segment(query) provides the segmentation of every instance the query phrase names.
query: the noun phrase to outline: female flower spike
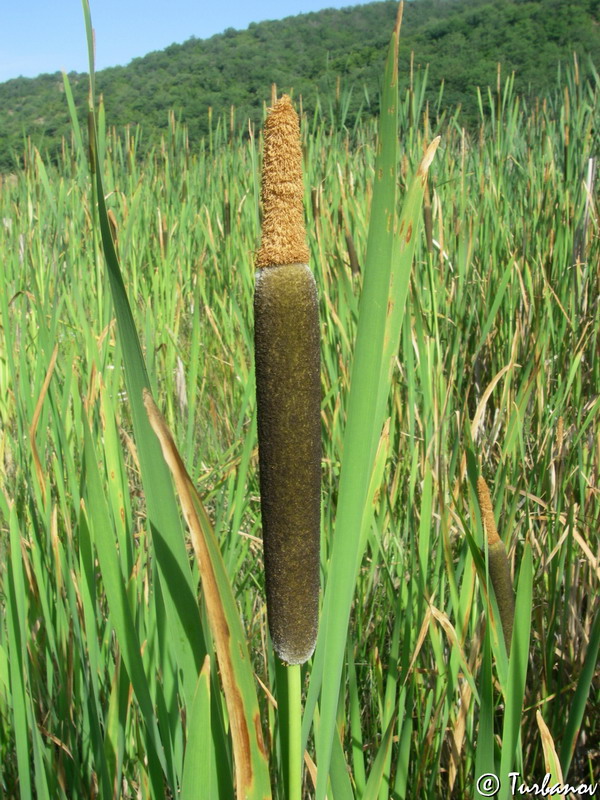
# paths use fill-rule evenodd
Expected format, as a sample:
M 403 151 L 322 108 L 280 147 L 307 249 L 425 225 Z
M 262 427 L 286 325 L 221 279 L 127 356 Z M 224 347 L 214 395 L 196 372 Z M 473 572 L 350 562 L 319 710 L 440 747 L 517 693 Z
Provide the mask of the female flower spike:
M 510 654 L 512 634 L 515 610 L 515 601 L 509 562 L 504 543 L 500 538 L 497 530 L 488 486 L 484 478 L 480 476 L 477 482 L 477 489 L 482 518 L 488 542 L 488 556 L 489 574 L 497 601 L 505 642 L 507 653 Z

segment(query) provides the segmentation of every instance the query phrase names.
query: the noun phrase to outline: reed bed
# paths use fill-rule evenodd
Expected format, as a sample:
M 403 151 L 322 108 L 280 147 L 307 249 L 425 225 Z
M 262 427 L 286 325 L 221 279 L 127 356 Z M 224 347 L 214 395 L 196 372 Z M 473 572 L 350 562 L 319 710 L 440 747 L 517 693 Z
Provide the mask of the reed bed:
M 600 687 L 597 658 L 600 635 L 600 238 L 596 189 L 586 190 L 589 160 L 599 154 L 600 82 L 583 86 L 572 69 L 557 95 L 528 104 L 514 95 L 510 78 L 481 98 L 481 129 L 461 130 L 458 114 L 425 114 L 421 76 L 400 92 L 400 198 L 434 135 L 443 138 L 429 170 L 425 236 L 419 236 L 383 429 L 375 454 L 361 529 L 361 550 L 333 718 L 318 693 L 308 705 L 306 797 L 312 797 L 327 723 L 333 729 L 329 798 L 477 797 L 474 777 L 500 764 L 540 778 L 558 764 L 571 784 L 598 778 Z M 28 145 L 22 172 L 0 178 L 0 456 L 0 795 L 11 797 L 176 797 L 182 786 L 194 798 L 185 769 L 186 742 L 197 749 L 214 798 L 233 798 L 233 770 L 227 718 L 202 601 L 197 643 L 177 665 L 140 472 L 140 453 L 124 376 L 124 356 L 105 274 L 83 134 L 76 127 L 59 163 L 52 165 Z M 260 235 L 259 191 L 262 133 L 218 119 L 207 142 L 192 142 L 173 118 L 165 139 L 143 159 L 137 157 L 143 130 L 106 130 L 100 106 L 98 148 L 109 219 L 150 380 L 217 537 L 246 634 L 275 798 L 282 797 L 280 742 L 272 700 L 277 671 L 267 638 L 260 524 L 252 320 L 254 254 Z M 374 178 L 376 124 L 340 131 L 320 112 L 301 119 L 310 261 L 320 293 L 323 471 L 321 569 L 324 586 L 331 572 L 342 451 Z M 484 476 L 516 586 L 516 610 L 510 663 L 487 574 L 484 531 L 477 499 L 477 477 Z M 189 729 L 192 699 L 211 736 Z M 188 545 L 194 593 L 200 580 Z M 121 635 L 140 645 L 126 653 Z

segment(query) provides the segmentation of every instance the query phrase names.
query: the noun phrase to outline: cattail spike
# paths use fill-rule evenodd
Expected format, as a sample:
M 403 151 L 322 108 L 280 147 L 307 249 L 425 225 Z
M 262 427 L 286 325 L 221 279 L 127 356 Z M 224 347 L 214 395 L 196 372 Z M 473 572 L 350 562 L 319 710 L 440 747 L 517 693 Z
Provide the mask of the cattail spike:
M 264 216 L 261 247 L 258 253 L 254 304 L 255 320 L 255 356 L 261 501 L 268 619 L 273 646 L 280 659 L 289 664 L 300 664 L 307 660 L 314 650 L 318 627 L 321 444 L 320 401 L 320 353 L 318 303 L 315 280 L 307 264 L 308 254 L 303 216 L 302 160 L 298 118 L 288 97 L 284 96 L 272 108 L 266 123 L 262 189 Z
M 488 541 L 488 545 L 496 544 L 500 539 L 496 525 L 488 486 L 484 478 L 480 476 L 477 482 L 477 490 L 478 496 L 484 528 Z
M 489 490 L 485 480 L 481 475 L 477 482 L 477 490 L 480 508 L 488 544 L 488 558 L 489 574 L 497 601 L 507 652 L 510 653 L 515 607 L 514 594 L 509 562 L 504 544 L 497 531 Z
M 564 428 L 564 422 L 562 414 L 558 420 L 556 434 L 555 446 L 556 456 L 557 459 L 560 459 L 562 455 L 563 442 Z

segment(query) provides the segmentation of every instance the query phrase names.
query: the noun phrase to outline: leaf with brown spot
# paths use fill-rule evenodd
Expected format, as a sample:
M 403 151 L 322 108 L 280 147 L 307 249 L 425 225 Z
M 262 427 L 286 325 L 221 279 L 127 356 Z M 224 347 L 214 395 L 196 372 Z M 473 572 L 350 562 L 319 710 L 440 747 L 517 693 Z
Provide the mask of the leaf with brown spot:
M 215 534 L 200 498 L 189 476 L 169 430 L 148 389 L 144 389 L 143 399 L 149 421 L 160 443 L 164 458 L 171 472 L 186 522 L 190 531 L 201 577 L 207 613 L 215 647 L 230 723 L 235 765 L 236 797 L 248 800 L 271 797 L 268 763 L 260 723 L 260 715 L 255 686 L 245 635 L 233 593 Z

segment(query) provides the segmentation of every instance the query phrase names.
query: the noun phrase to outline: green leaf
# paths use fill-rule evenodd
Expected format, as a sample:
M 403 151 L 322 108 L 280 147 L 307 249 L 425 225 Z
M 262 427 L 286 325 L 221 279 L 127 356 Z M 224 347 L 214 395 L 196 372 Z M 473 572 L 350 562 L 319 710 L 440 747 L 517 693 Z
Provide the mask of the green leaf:
M 510 790 L 508 776 L 519 757 L 518 748 L 522 710 L 528 664 L 532 606 L 532 587 L 533 577 L 532 552 L 530 544 L 526 543 L 522 557 L 515 606 L 515 615 L 508 671 L 508 683 L 504 689 L 505 703 L 505 710 L 502 740 L 502 751 L 499 775 L 501 781 L 500 798 L 508 798 Z
M 303 736 L 305 742 L 318 695 L 321 691 L 321 719 L 317 753 L 318 777 L 317 800 L 324 799 L 332 746 L 348 624 L 357 571 L 362 557 L 361 526 L 376 451 L 384 422 L 393 358 L 397 352 L 415 246 L 420 230 L 424 180 L 439 140 L 432 144 L 411 182 L 400 217 L 396 213 L 398 153 L 397 134 L 397 60 L 400 16 L 389 47 L 386 68 L 365 270 L 348 407 L 336 522 L 320 626 L 305 714 Z
M 139 457 L 150 528 L 162 594 L 165 602 L 169 629 L 169 643 L 174 661 L 179 667 L 182 675 L 183 693 L 186 703 L 192 704 L 198 674 L 207 648 L 204 644 L 196 598 L 196 589 L 185 547 L 185 539 L 167 468 L 161 454 L 159 444 L 150 427 L 142 399 L 142 391 L 151 386 L 112 238 L 105 200 L 97 142 L 97 132 L 93 103 L 94 93 L 93 37 L 88 2 L 83 0 L 90 59 L 90 102 L 89 127 L 91 164 L 96 187 L 99 222 L 103 249 L 115 310 L 125 369 L 125 379 Z
M 397 721 L 396 714 L 390 720 L 381 742 L 379 749 L 370 773 L 362 800 L 377 800 L 384 783 L 385 768 L 390 755 L 393 734 Z
M 570 709 L 560 751 L 560 761 L 564 779 L 566 779 L 585 712 L 586 705 L 593 679 L 598 663 L 598 656 L 600 648 L 600 611 L 598 611 L 593 624 L 584 663 Z
M 215 796 L 212 782 L 213 778 L 211 753 L 212 741 L 207 741 L 207 731 L 211 729 L 210 716 L 210 658 L 207 654 L 204 665 L 200 673 L 188 723 L 188 737 L 186 747 L 181 790 L 181 800 L 196 800 L 199 795 L 200 786 L 202 795 L 208 798 Z
M 236 771 L 236 790 L 239 796 L 251 800 L 264 800 L 271 795 L 267 754 L 263 739 L 253 671 L 246 638 L 233 592 L 215 533 L 198 494 L 186 470 L 170 432 L 149 392 L 144 392 L 144 404 L 153 430 L 160 444 L 165 461 L 171 472 L 186 521 L 188 525 L 202 577 L 202 585 L 206 608 L 217 656 L 229 716 Z
M 494 716 L 493 683 L 491 649 L 491 639 L 489 626 L 486 626 L 482 664 L 479 675 L 479 693 L 480 701 L 479 718 L 475 762 L 475 784 L 477 796 L 484 797 L 478 791 L 478 779 L 484 775 L 496 774 L 496 769 L 494 755 Z
M 149 756 L 149 765 L 153 759 L 157 759 L 165 775 L 173 781 L 173 775 L 167 764 L 163 744 L 158 728 L 151 694 L 141 655 L 141 646 L 134 623 L 118 558 L 114 534 L 101 484 L 96 455 L 88 425 L 84 419 L 84 452 L 87 510 L 87 523 L 95 542 L 101 572 L 110 612 L 110 617 L 130 680 L 142 713 L 148 735 L 147 740 L 153 751 Z

